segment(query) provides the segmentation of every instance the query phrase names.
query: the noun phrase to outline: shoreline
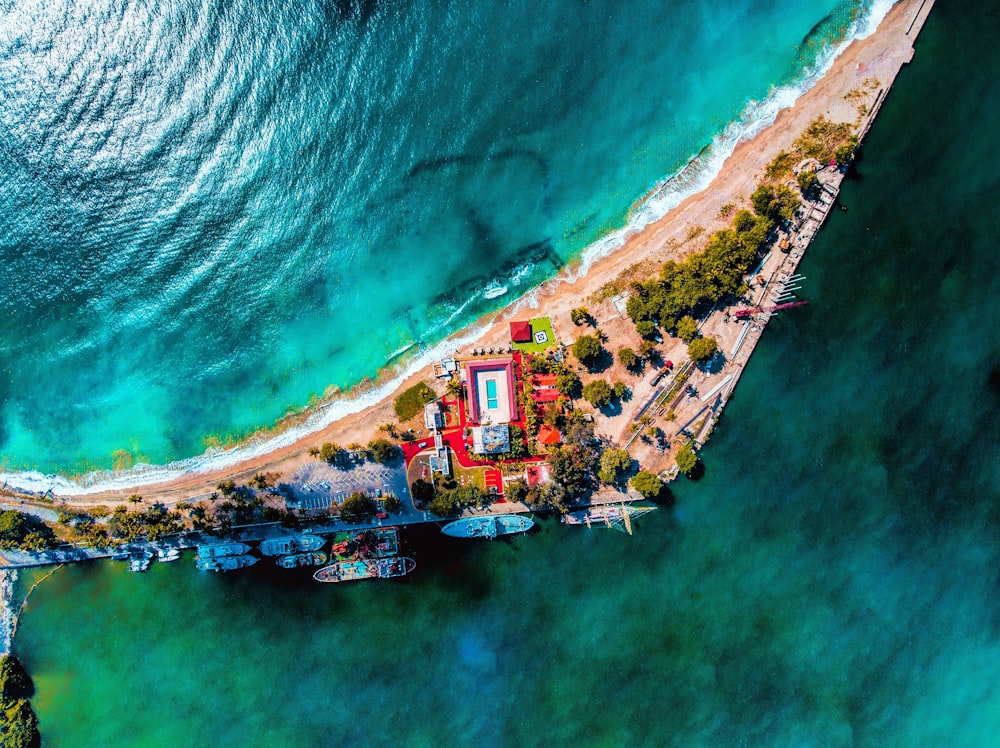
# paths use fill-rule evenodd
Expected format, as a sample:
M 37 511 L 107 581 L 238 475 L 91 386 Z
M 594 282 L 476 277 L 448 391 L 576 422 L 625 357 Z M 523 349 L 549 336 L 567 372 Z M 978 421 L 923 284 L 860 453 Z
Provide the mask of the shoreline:
M 554 278 L 541 284 L 498 311 L 484 315 L 469 326 L 424 351 L 401 371 L 383 370 L 375 381 L 368 380 L 329 402 L 279 420 L 277 429 L 290 422 L 302 421 L 277 433 L 262 432 L 263 438 L 251 437 L 233 449 L 213 451 L 169 465 L 135 468 L 117 477 L 112 473 L 87 474 L 97 480 L 110 476 L 124 481 L 118 485 L 77 485 L 66 479 L 34 472 L 0 475 L 10 481 L 20 476 L 30 478 L 55 495 L 94 503 L 120 500 L 139 488 L 150 498 L 169 503 L 206 496 L 221 478 L 243 479 L 260 470 L 287 475 L 308 461 L 307 448 L 323 441 L 366 442 L 376 434 L 376 425 L 392 420 L 392 396 L 420 379 L 432 379 L 429 361 L 475 343 L 484 346 L 506 344 L 506 322 L 524 310 L 538 310 L 552 318 L 559 339 L 569 341 L 582 331 L 568 324 L 569 309 L 638 262 L 678 259 L 699 248 L 691 235 L 696 227 L 704 237 L 722 226 L 718 213 L 722 205 L 730 203 L 743 207 L 768 161 L 799 134 L 804 124 L 832 109 L 857 75 L 857 65 L 872 71 L 879 60 L 905 63 L 910 58 L 897 46 L 899 33 L 912 29 L 919 16 L 925 18 L 934 2 L 899 0 L 884 15 L 875 31 L 843 43 L 822 74 L 789 106 L 776 111 L 772 122 L 747 139 L 741 137 L 706 186 L 687 196 L 661 216 L 636 231 L 632 223 L 684 170 L 657 186 L 629 212 L 629 224 L 592 244 Z M 351 412 L 324 420 L 331 410 L 346 402 Z M 621 238 L 621 245 L 600 256 L 600 247 Z M 612 333 L 609 345 L 624 342 Z M 891 79 L 882 81 L 888 91 Z

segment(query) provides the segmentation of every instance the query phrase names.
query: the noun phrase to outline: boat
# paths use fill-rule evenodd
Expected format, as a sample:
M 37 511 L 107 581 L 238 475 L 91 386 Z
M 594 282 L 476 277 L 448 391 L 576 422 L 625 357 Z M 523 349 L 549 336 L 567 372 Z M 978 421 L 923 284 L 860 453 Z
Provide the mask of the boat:
M 230 571 L 251 566 L 259 561 L 256 557 L 243 554 L 208 558 L 206 557 L 200 557 L 196 559 L 196 564 L 197 568 L 203 571 Z
M 317 551 L 301 553 L 283 556 L 277 559 L 277 565 L 281 568 L 288 569 L 311 566 L 320 566 L 327 563 L 329 557 L 325 552 Z
M 129 560 L 129 570 L 135 572 L 145 572 L 150 566 L 152 558 L 152 554 L 147 551 L 138 551 L 131 554 Z
M 318 582 L 333 583 L 374 578 L 391 578 L 404 576 L 415 569 L 416 563 L 413 559 L 402 557 L 376 559 L 358 559 L 351 561 L 340 561 L 318 570 L 313 576 Z
M 391 527 L 389 528 L 374 528 L 360 532 L 356 538 L 358 545 L 357 553 L 361 556 L 367 558 L 386 558 L 396 556 L 399 551 L 399 541 L 397 528 Z
M 534 526 L 534 521 L 529 518 L 514 514 L 462 518 L 449 523 L 442 528 L 443 533 L 452 537 L 469 538 L 493 538 L 504 535 L 526 532 Z
M 570 525 L 602 526 L 626 532 L 631 535 L 633 531 L 632 524 L 632 519 L 655 510 L 655 507 L 634 507 L 627 504 L 608 504 L 594 506 L 581 510 L 574 511 L 562 516 L 561 520 L 563 524 Z
M 218 543 L 198 546 L 197 552 L 199 558 L 205 558 L 209 559 L 218 558 L 229 556 L 238 556 L 246 554 L 251 550 L 249 546 L 243 543 L 237 542 L 231 542 L 229 543 Z
M 173 548 L 156 547 L 156 552 L 157 560 L 161 562 L 170 562 L 179 559 L 181 554 L 179 549 Z
M 378 574 L 378 578 L 391 578 L 403 576 L 413 571 L 416 567 L 416 563 L 412 558 L 404 557 L 396 557 L 390 558 L 378 559 L 374 561 Z
M 315 551 L 322 547 L 326 541 L 324 537 L 306 533 L 306 534 L 267 539 L 261 543 L 259 549 L 262 554 L 268 556 L 281 556 L 306 552 Z
M 361 559 L 351 561 L 339 561 L 316 571 L 313 576 L 316 581 L 327 583 L 333 583 L 378 577 L 378 571 L 373 561 Z
M 374 528 L 358 532 L 354 531 L 340 532 L 335 534 L 332 539 L 331 558 L 343 561 L 350 560 L 356 557 L 369 558 L 383 558 L 397 555 L 399 551 L 398 529 L 393 527 L 387 528 Z

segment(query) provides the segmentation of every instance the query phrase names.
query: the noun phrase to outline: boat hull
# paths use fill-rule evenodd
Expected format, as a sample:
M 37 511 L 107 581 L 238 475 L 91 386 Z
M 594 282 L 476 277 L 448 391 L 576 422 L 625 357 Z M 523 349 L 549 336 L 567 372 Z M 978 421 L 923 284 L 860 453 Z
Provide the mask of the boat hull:
M 500 536 L 526 532 L 534 526 L 534 521 L 520 515 L 497 515 L 495 516 L 462 518 L 449 523 L 442 528 L 442 532 L 447 535 L 460 538 L 494 538 Z
M 319 550 L 326 542 L 325 538 L 318 535 L 305 534 L 296 536 L 269 539 L 262 542 L 259 547 L 260 552 L 266 556 L 280 556 L 310 552 Z
M 277 559 L 277 565 L 281 568 L 289 569 L 313 566 L 320 566 L 327 563 L 329 557 L 325 552 L 317 551 L 312 552 L 295 554 L 284 556 Z

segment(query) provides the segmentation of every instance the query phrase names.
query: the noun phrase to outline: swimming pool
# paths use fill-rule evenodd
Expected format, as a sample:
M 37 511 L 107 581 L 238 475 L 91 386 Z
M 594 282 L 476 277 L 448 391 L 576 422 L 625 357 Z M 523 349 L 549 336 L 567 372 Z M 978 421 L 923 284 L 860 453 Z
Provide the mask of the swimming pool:
M 493 410 L 498 408 L 497 388 L 495 380 L 487 380 L 485 384 L 487 399 L 487 409 Z

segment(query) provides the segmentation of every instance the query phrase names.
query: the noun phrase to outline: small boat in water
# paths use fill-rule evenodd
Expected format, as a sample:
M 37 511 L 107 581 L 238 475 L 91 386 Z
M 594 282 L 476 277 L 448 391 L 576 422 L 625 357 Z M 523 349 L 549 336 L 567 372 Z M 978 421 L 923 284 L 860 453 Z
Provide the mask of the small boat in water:
M 238 556 L 246 554 L 251 550 L 249 546 L 243 543 L 237 542 L 230 542 L 228 543 L 218 543 L 198 546 L 197 552 L 199 558 L 212 559 L 230 556 Z
M 324 537 L 307 533 L 305 534 L 268 539 L 261 543 L 259 549 L 262 554 L 268 556 L 281 556 L 319 550 L 326 542 Z
M 608 504 L 593 506 L 586 509 L 574 511 L 562 516 L 561 523 L 568 525 L 580 525 L 606 527 L 626 532 L 631 535 L 633 531 L 632 522 L 633 518 L 655 510 L 655 507 L 634 507 L 627 504 Z
M 156 547 L 156 552 L 157 560 L 161 562 L 170 562 L 179 559 L 181 554 L 179 549 L 175 548 Z
M 203 571 L 230 571 L 251 566 L 259 561 L 256 557 L 248 555 L 232 555 L 210 558 L 202 557 L 196 558 L 196 564 L 197 568 Z
M 395 557 L 378 559 L 359 559 L 351 561 L 341 561 L 322 568 L 315 572 L 314 577 L 318 582 L 333 583 L 374 578 L 390 578 L 403 576 L 414 570 L 416 565 L 415 561 L 410 558 Z
M 129 570 L 135 572 L 145 572 L 150 566 L 152 558 L 152 554 L 147 551 L 138 551 L 132 553 L 129 558 Z
M 308 552 L 289 555 L 278 558 L 276 563 L 281 568 L 289 569 L 312 566 L 320 566 L 327 563 L 328 559 L 328 555 L 324 552 L 318 551 Z
M 442 528 L 443 533 L 452 537 L 467 538 L 494 538 L 499 536 L 526 532 L 534 526 L 534 521 L 529 518 L 514 514 L 462 518 L 449 523 Z

